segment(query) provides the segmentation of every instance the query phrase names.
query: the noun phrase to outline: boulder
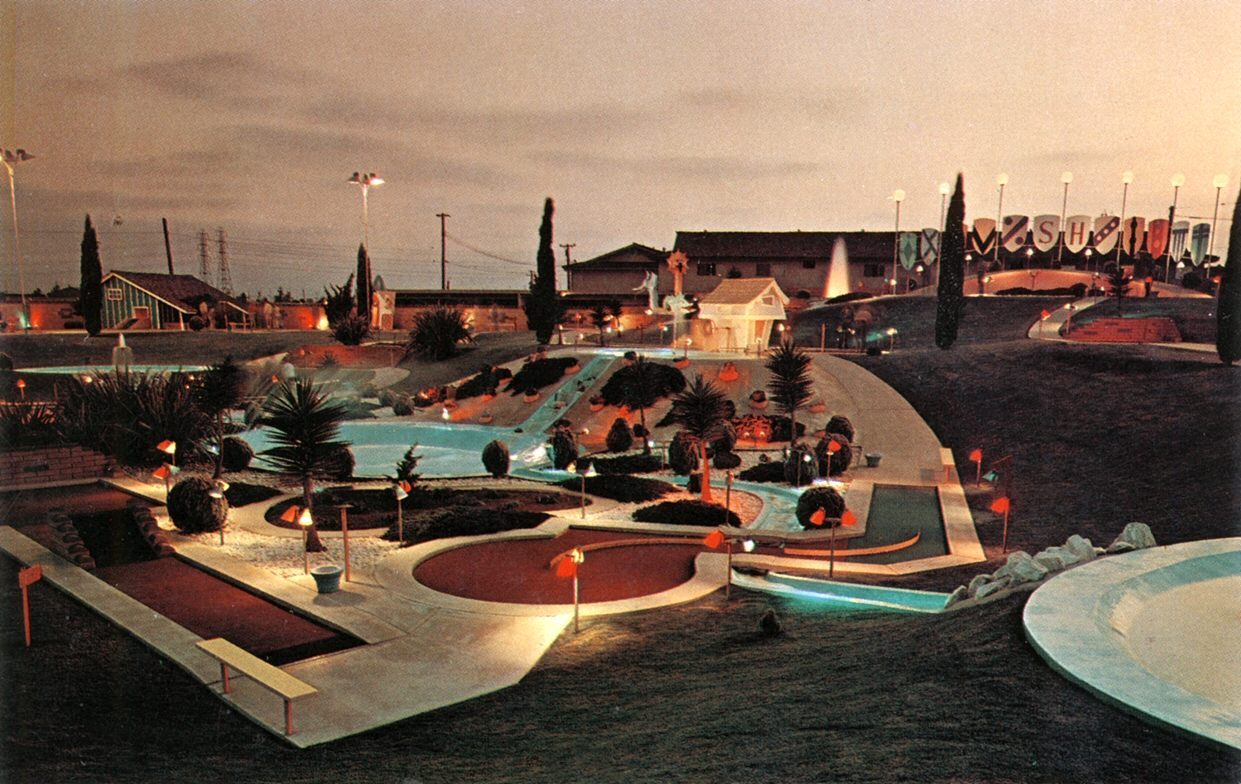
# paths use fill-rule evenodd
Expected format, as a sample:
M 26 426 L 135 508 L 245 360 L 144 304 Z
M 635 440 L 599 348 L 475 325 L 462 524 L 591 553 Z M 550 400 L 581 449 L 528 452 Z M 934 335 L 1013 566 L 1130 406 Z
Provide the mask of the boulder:
M 970 598 L 969 589 L 965 586 L 958 586 L 952 593 L 946 601 L 945 608 L 955 605 Z
M 1096 556 L 1096 552 L 1090 540 L 1084 538 L 1078 535 L 1074 534 L 1065 543 L 1065 549 L 1075 557 L 1073 563 L 1084 563 L 1093 560 Z
M 975 593 L 975 598 L 981 599 L 987 596 L 1012 586 L 1012 576 L 1006 575 L 980 586 Z
M 1155 546 L 1156 542 L 1148 525 L 1136 522 L 1132 522 L 1127 525 L 1119 536 L 1104 551 L 1109 554 L 1123 553 Z
M 1049 570 L 1037 562 L 1027 553 L 1023 551 L 1017 551 L 1010 554 L 1006 564 L 994 573 L 995 578 L 1009 577 L 1013 585 L 1040 581 L 1047 576 Z
M 1061 571 L 1066 568 L 1067 564 L 1064 558 L 1060 553 L 1055 551 L 1063 550 L 1063 548 L 1050 548 L 1041 552 L 1034 556 L 1034 561 L 1050 572 L 1056 572 Z
M 992 581 L 993 577 L 989 574 L 980 574 L 972 578 L 966 589 L 968 596 L 972 598 L 977 596 L 979 590 L 987 584 Z

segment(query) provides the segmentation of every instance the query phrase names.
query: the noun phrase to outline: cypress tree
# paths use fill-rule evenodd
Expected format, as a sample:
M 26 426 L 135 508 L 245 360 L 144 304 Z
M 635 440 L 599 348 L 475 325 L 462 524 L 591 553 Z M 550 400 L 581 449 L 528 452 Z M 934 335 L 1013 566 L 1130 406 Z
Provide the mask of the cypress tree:
M 1237 359 L 1241 359 L 1241 198 L 1234 204 L 1234 210 L 1229 237 L 1229 246 L 1219 288 L 1219 300 L 1217 304 L 1217 352 L 1223 364 L 1232 365 Z
M 81 248 L 80 310 L 89 336 L 97 336 L 102 330 L 102 306 L 103 302 L 102 271 L 97 235 L 90 218 L 87 213 Z
M 530 285 L 530 295 L 525 308 L 530 328 L 535 331 L 539 344 L 548 344 L 561 316 L 561 310 L 557 295 L 552 217 L 554 210 L 553 198 L 548 197 L 545 202 L 543 217 L 539 232 L 540 240 L 536 258 L 536 273 Z
M 370 308 L 372 275 L 371 264 L 366 246 L 361 243 L 358 250 L 356 280 L 356 307 L 358 316 L 365 319 L 368 327 L 370 326 L 371 306 Z
M 946 224 L 942 238 L 935 334 L 936 345 L 942 349 L 950 349 L 957 337 L 960 314 L 964 306 L 965 244 L 964 224 L 965 210 L 963 186 L 963 175 L 959 173 L 946 216 Z

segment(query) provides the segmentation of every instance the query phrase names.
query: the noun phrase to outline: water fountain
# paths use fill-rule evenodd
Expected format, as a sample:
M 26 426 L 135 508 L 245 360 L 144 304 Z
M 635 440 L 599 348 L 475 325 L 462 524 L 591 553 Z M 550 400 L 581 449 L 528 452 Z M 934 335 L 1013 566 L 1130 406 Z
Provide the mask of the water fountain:
M 838 237 L 834 244 L 824 296 L 829 300 L 835 297 L 841 296 L 850 292 L 847 249 L 843 238 Z

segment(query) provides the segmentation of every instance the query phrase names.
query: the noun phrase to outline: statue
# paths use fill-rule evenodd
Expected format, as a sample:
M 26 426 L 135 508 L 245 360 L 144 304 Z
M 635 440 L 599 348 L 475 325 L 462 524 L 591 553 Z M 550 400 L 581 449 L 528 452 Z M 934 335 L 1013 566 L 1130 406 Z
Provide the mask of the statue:
M 634 291 L 646 291 L 648 295 L 648 308 L 655 311 L 658 307 L 658 297 L 657 293 L 658 277 L 654 272 L 646 271 L 644 280 L 639 286 L 632 289 Z

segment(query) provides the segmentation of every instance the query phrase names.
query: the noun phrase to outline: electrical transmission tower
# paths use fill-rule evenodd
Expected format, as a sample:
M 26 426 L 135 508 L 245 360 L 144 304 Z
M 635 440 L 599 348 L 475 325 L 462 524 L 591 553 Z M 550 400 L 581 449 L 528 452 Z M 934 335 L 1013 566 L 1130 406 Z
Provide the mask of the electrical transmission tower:
M 200 266 L 199 277 L 205 283 L 211 286 L 211 260 L 210 256 L 208 234 L 205 229 L 200 229 L 199 236 Z
M 224 229 L 218 227 L 219 279 L 218 288 L 230 297 L 233 295 L 231 276 L 229 266 Z

